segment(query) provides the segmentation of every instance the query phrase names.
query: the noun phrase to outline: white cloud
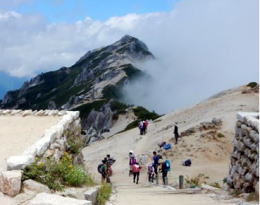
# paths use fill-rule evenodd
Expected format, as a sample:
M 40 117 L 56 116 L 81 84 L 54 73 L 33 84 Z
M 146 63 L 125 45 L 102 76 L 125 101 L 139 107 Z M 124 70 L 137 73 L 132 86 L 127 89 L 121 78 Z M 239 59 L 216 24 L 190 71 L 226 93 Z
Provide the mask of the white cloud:
M 81 57 L 86 51 L 112 43 L 124 35 L 129 34 L 137 37 L 144 41 L 157 58 L 157 62 L 141 66 L 155 78 L 156 84 L 149 86 L 135 84 L 140 90 L 139 95 L 131 95 L 131 85 L 127 91 L 131 97 L 128 101 L 140 104 L 146 103 L 150 108 L 164 112 L 196 102 L 217 91 L 244 83 L 251 80 L 257 80 L 258 68 L 258 0 L 183 0 L 176 4 L 172 12 L 143 14 L 130 14 L 120 17 L 114 17 L 104 21 L 97 21 L 90 18 L 72 23 L 48 24 L 38 16 L 26 16 L 13 12 L 0 12 L 0 51 L 1 55 L 0 62 L 0 71 L 4 71 L 14 76 L 32 76 L 39 72 L 56 69 L 62 66 L 69 66 Z M 143 98 L 141 93 L 145 94 L 147 98 Z

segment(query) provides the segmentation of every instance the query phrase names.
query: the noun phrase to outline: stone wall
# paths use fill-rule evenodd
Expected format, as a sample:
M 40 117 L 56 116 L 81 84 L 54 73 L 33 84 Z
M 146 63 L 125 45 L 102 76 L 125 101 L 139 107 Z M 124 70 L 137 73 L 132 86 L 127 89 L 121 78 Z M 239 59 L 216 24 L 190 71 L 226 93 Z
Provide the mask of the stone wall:
M 231 191 L 242 192 L 246 193 L 255 192 L 259 193 L 259 156 L 259 113 L 243 113 L 241 112 L 237 114 L 237 121 L 235 131 L 235 137 L 233 143 L 233 151 L 231 157 L 231 162 L 229 171 L 229 175 L 227 179 L 228 186 Z
M 20 193 L 21 185 L 22 169 L 28 165 L 34 162 L 36 158 L 51 158 L 57 160 L 59 160 L 68 147 L 68 138 L 75 137 L 79 137 L 81 133 L 81 125 L 78 111 L 73 112 L 71 111 L 64 111 L 48 110 L 34 111 L 28 110 L 24 111 L 20 110 L 0 110 L 0 115 L 9 116 L 26 116 L 31 115 L 40 117 L 47 116 L 60 116 L 59 122 L 45 131 L 41 138 L 25 150 L 21 155 L 15 156 L 10 156 L 7 160 L 7 171 L 3 170 L 3 167 L 0 167 L 1 170 L 0 175 L 0 191 L 10 196 L 14 196 Z
M 42 137 L 37 141 L 25 150 L 23 154 L 16 156 L 12 156 L 7 159 L 7 170 L 18 170 L 22 169 L 26 166 L 34 162 L 36 157 L 51 157 L 57 160 L 61 157 L 66 148 L 67 142 L 68 133 L 75 136 L 80 136 L 81 128 L 80 120 L 78 111 L 66 111 L 48 110 L 34 111 L 28 110 L 24 111 L 20 110 L 0 110 L 0 115 L 12 115 L 10 116 L 19 115 L 25 116 L 32 115 L 41 117 L 44 116 L 60 116 L 61 120 L 57 124 L 46 130 Z

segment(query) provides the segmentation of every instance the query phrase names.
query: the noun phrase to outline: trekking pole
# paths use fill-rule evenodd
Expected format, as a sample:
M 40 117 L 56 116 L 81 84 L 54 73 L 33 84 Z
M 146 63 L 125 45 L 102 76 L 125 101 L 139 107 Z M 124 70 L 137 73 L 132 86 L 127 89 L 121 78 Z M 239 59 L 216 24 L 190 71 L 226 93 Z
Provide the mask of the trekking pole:
M 179 189 L 183 189 L 184 176 L 182 175 L 180 175 L 179 178 Z

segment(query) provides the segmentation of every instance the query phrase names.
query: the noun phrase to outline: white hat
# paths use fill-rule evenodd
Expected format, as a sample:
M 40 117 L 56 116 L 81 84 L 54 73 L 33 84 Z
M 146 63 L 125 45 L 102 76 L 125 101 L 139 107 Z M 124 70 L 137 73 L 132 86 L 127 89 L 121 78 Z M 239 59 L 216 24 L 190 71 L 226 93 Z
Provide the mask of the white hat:
M 134 153 L 131 149 L 129 152 L 130 153 Z

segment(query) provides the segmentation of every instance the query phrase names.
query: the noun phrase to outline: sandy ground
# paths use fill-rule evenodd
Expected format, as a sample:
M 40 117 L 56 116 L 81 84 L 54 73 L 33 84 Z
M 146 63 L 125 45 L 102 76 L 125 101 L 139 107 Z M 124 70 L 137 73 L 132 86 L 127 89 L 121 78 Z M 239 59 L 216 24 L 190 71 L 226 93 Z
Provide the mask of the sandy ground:
M 0 116 L 0 142 L 1 146 L 0 153 L 0 167 L 6 167 L 5 161 L 9 156 L 22 154 L 26 148 L 27 148 L 37 141 L 43 135 L 45 130 L 56 124 L 60 119 L 60 117 L 46 116 L 39 117 L 33 116 L 24 116 L 26 117 L 18 116 Z
M 209 99 L 193 107 L 168 114 L 149 124 L 148 134 L 140 136 L 137 129 L 133 129 L 98 142 L 92 144 L 83 150 L 83 154 L 86 161 L 86 166 L 98 182 L 101 178 L 97 172 L 97 166 L 104 157 L 109 153 L 117 160 L 113 167 L 113 172 L 112 183 L 116 191 L 115 200 L 111 203 L 114 205 L 129 205 L 133 204 L 137 205 L 154 204 L 175 204 L 184 205 L 188 204 L 197 205 L 208 204 L 208 205 L 232 203 L 224 201 L 223 202 L 214 200 L 207 195 L 183 195 L 179 194 L 177 195 L 171 194 L 167 188 L 150 186 L 147 186 L 146 171 L 146 166 L 144 166 L 141 175 L 140 185 L 134 185 L 131 178 L 128 177 L 128 154 L 129 150 L 133 150 L 139 159 L 141 154 L 148 157 L 147 163 L 151 162 L 152 151 L 156 150 L 158 143 L 164 141 L 173 142 L 173 123 L 178 121 L 180 132 L 197 125 L 201 122 L 210 121 L 214 118 L 222 118 L 223 124 L 220 130 L 226 137 L 219 139 L 202 139 L 199 132 L 189 136 L 181 138 L 179 144 L 173 147 L 173 150 L 166 155 L 170 159 L 172 168 L 169 174 L 169 185 L 174 186 L 178 183 L 178 179 L 179 175 L 194 177 L 201 173 L 209 177 L 208 183 L 217 182 L 221 184 L 222 180 L 228 175 L 228 171 L 230 160 L 230 155 L 232 148 L 232 141 L 234 134 L 234 130 L 236 119 L 236 113 L 239 111 L 258 111 L 258 94 L 253 93 L 247 94 L 240 94 L 244 87 L 241 87 L 236 89 L 228 91 L 217 97 Z M 182 166 L 182 161 L 190 157 L 193 163 L 191 167 L 186 167 Z

